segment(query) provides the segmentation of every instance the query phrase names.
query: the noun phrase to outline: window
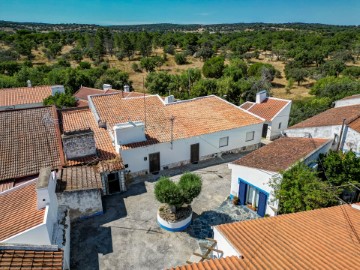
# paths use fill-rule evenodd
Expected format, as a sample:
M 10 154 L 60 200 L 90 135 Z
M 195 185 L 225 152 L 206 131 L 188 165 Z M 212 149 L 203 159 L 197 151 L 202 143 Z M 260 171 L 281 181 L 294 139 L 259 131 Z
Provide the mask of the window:
M 250 141 L 254 140 L 254 136 L 255 132 L 253 131 L 249 132 L 247 132 L 246 135 L 246 141 Z
M 230 137 L 222 137 L 224 138 L 220 138 L 219 143 L 219 147 L 223 147 L 228 146 L 229 138 Z
M 281 128 L 281 124 L 282 124 L 280 121 L 278 128 L 279 130 Z

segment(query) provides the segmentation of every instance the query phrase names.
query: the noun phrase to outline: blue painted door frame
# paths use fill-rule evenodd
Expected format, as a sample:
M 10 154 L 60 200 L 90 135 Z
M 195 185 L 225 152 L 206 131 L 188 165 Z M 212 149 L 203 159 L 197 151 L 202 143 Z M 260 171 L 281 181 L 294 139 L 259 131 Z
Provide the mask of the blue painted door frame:
M 266 216 L 265 215 L 267 202 L 267 194 L 263 193 L 265 192 L 259 191 L 259 200 L 257 213 L 262 217 Z
M 241 205 L 245 205 L 246 201 L 247 187 L 248 186 L 244 181 L 240 181 L 239 184 L 239 204 Z
M 253 187 L 254 188 L 259 191 L 259 197 L 258 208 L 257 213 L 262 217 L 266 216 L 265 215 L 267 203 L 268 193 L 257 187 L 240 178 L 238 179 L 239 187 L 239 204 L 241 205 L 245 205 L 246 203 L 246 198 L 248 187 L 249 186 Z

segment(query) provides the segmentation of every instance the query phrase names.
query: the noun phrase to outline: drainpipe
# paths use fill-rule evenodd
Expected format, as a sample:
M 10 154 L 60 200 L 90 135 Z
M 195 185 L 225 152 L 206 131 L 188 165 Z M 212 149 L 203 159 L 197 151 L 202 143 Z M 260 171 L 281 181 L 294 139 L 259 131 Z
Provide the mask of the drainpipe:
M 337 147 L 337 149 L 335 150 L 339 151 L 342 140 L 344 128 L 345 127 L 345 123 L 346 119 L 343 119 L 342 127 L 341 130 L 339 140 Z

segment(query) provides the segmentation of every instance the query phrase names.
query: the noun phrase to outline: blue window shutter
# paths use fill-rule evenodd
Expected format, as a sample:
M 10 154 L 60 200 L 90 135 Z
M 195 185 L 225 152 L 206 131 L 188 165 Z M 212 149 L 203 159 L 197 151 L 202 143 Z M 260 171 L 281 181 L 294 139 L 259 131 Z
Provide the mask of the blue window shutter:
M 247 186 L 247 184 L 240 180 L 239 189 L 239 201 L 240 205 L 244 205 L 246 200 Z
M 262 217 L 266 216 L 265 215 L 267 202 L 267 195 L 264 193 L 260 191 L 259 194 L 259 201 L 257 213 Z

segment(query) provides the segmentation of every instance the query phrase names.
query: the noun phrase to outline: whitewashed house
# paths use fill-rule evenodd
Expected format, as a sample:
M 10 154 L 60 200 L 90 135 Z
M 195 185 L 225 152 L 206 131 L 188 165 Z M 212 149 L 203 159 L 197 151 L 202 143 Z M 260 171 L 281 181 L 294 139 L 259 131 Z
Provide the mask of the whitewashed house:
M 347 106 L 358 105 L 360 104 L 360 94 L 356 95 L 354 95 L 346 97 L 340 100 L 335 101 L 335 108 Z
M 247 205 L 251 208 L 257 211 L 260 216 L 265 216 L 265 214 L 272 216 L 276 215 L 278 206 L 278 202 L 273 198 L 273 189 L 268 183 L 275 177 L 281 177 L 280 172 L 286 170 L 299 161 L 303 161 L 308 164 L 316 161 L 320 153 L 326 153 L 331 147 L 332 141 L 327 139 L 295 138 L 283 137 L 257 150 L 250 153 L 244 157 L 239 159 L 228 165 L 231 170 L 231 186 L 230 197 L 238 196 L 240 205 Z
M 136 174 L 156 173 L 162 170 L 183 165 L 189 163 L 196 163 L 202 160 L 221 155 L 221 153 L 253 150 L 259 147 L 261 138 L 261 133 L 264 121 L 260 118 L 251 113 L 239 108 L 216 96 L 202 97 L 184 101 L 174 101 L 172 96 L 163 99 L 156 95 L 138 97 L 124 98 L 118 94 L 113 95 L 97 95 L 89 97 L 89 106 L 97 123 L 111 136 L 114 148 L 121 158 L 127 171 Z
M 59 249 L 63 252 L 63 268 L 68 269 L 70 265 L 70 221 L 67 207 L 59 207 L 55 192 L 56 184 L 56 177 L 55 172 L 51 172 L 51 168 L 42 168 L 38 178 L 31 180 L 0 193 L 0 226 L 1 230 L 0 235 L 0 241 L 1 245 L 12 245 L 14 250 L 18 246 L 28 245 L 28 248 L 38 250 L 43 246 L 44 250 L 51 251 Z
M 300 137 L 323 138 L 333 139 L 334 141 L 333 150 L 353 151 L 359 155 L 360 155 L 360 104 L 354 105 L 338 104 L 338 106 L 325 111 L 293 126 L 285 130 L 284 134 L 289 137 Z M 342 101 L 348 100 L 347 98 Z
M 281 99 L 267 96 L 267 91 L 263 90 L 256 94 L 256 102 L 245 102 L 239 107 L 250 112 L 266 120 L 265 121 L 262 132 L 262 137 L 269 140 L 273 140 L 281 136 L 282 131 L 284 131 L 288 126 L 289 119 L 291 107 L 291 100 Z

